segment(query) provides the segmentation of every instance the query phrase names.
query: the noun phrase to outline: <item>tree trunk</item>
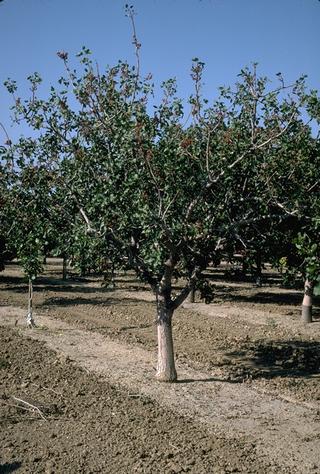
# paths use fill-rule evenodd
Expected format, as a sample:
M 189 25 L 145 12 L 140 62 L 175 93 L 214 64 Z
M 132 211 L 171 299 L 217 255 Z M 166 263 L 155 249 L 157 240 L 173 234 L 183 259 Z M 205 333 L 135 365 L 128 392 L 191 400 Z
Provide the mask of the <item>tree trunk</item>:
M 242 265 L 242 273 L 244 278 L 245 278 L 248 271 L 248 263 L 245 256 L 243 256 Z
M 256 286 L 261 287 L 262 285 L 262 260 L 260 252 L 256 255 L 256 267 L 255 278 Z
M 191 303 L 195 303 L 195 296 L 196 292 L 195 288 L 192 288 L 190 291 L 188 298 L 188 302 Z
M 85 277 L 87 273 L 87 269 L 85 265 L 81 263 L 80 266 L 80 277 Z
M 307 279 L 305 280 L 304 291 L 304 296 L 302 304 L 302 316 L 301 318 L 302 322 L 307 323 L 311 323 L 312 321 L 312 308 L 313 296 L 314 282 L 311 281 Z
M 172 331 L 172 320 L 173 310 L 167 308 L 163 302 L 158 302 L 157 309 L 157 324 L 158 346 L 158 358 L 156 378 L 160 381 L 165 382 L 175 382 L 177 379 L 177 375 L 175 367 L 174 354 Z
M 29 278 L 29 285 L 28 304 L 28 312 L 26 320 L 28 328 L 32 328 L 36 326 L 33 317 L 33 310 L 32 306 L 33 300 L 33 286 L 31 278 Z
M 67 279 L 67 260 L 66 256 L 63 256 L 63 266 L 62 275 L 62 279 L 65 280 Z
M 110 283 L 110 287 L 111 289 L 115 289 L 116 285 L 115 284 L 115 265 L 113 261 L 111 262 L 111 266 Z

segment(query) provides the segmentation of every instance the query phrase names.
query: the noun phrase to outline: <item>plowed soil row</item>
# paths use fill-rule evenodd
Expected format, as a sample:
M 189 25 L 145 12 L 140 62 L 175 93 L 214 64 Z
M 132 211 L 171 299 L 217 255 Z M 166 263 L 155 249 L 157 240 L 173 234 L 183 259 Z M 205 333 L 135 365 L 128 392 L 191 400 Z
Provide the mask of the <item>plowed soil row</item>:
M 304 327 L 298 321 L 300 292 L 284 290 L 274 285 L 255 290 L 249 283 L 229 284 L 220 280 L 215 283 L 216 299 L 212 305 L 187 305 L 176 314 L 174 330 L 178 364 L 181 383 L 173 386 L 159 386 L 152 380 L 155 351 L 154 305 L 152 295 L 129 275 L 119 275 L 115 292 L 102 288 L 99 279 L 93 278 L 63 282 L 57 278 L 56 267 L 52 264 L 47 267 L 47 275 L 38 281 L 34 295 L 41 328 L 30 334 L 19 328 L 24 312 L 16 306 L 25 306 L 26 287 L 18 268 L 12 265 L 0 279 L 0 302 L 3 306 L 1 319 L 15 329 L 4 329 L 0 369 L 5 389 L 2 394 L 1 408 L 6 437 L 0 470 L 11 472 L 16 468 L 22 472 L 292 472 L 318 472 L 320 461 L 317 448 L 320 437 L 319 346 L 320 322 Z M 35 401 L 34 406 L 42 407 L 46 422 L 37 412 L 28 410 L 12 397 Z M 110 424 L 110 405 L 122 402 L 128 407 L 119 411 L 119 421 Z M 49 353 L 42 343 L 25 339 L 26 335 L 42 339 L 59 354 Z M 47 434 L 54 424 L 63 437 Z M 87 385 L 91 381 L 96 389 L 103 386 L 96 397 Z M 69 410 L 72 405 L 74 424 L 70 423 Z M 87 399 L 85 411 L 77 404 Z M 171 420 L 164 423 L 159 413 Z M 37 457 L 37 447 L 41 446 L 41 455 Z M 152 435 L 155 425 L 159 436 Z M 207 447 L 198 449 L 203 440 Z M 134 443 L 127 432 L 134 433 Z M 135 415 L 141 404 L 141 414 Z M 141 454 L 140 442 L 145 448 Z M 75 429 L 77 419 L 80 429 Z
M 1 328 L 0 376 L 1 386 L 0 412 L 1 432 L 0 472 L 47 473 L 128 473 L 134 472 L 165 473 L 192 472 L 196 473 L 249 472 L 255 473 L 268 472 L 269 464 L 255 459 L 254 448 L 239 439 L 231 441 L 211 434 L 202 426 L 161 406 L 149 397 L 133 394 L 105 381 L 104 377 L 88 372 L 46 348 L 43 343 L 23 337 L 10 328 Z M 23 400 L 40 409 L 44 419 L 31 407 L 16 400 Z

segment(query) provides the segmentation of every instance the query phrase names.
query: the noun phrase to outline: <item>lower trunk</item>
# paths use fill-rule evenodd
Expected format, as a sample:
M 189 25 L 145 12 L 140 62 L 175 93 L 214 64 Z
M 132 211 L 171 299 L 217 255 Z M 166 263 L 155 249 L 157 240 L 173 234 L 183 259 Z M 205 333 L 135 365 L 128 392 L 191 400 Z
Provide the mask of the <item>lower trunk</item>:
M 243 278 L 244 276 L 245 278 L 248 271 L 248 263 L 246 259 L 244 258 L 246 257 L 243 257 L 242 266 L 242 270 Z
M 312 311 L 313 293 L 314 283 L 306 278 L 304 288 L 304 296 L 302 304 L 302 313 L 301 318 L 302 322 L 307 323 L 311 323 L 312 321 Z
M 111 267 L 110 284 L 110 288 L 113 289 L 114 289 L 116 285 L 115 284 L 115 265 L 113 261 L 112 260 Z
M 195 295 L 196 291 L 194 287 L 193 289 L 191 289 L 189 294 L 188 301 L 190 303 L 195 303 Z
M 262 259 L 260 254 L 259 253 L 256 257 L 256 267 L 255 278 L 256 286 L 261 287 L 262 285 Z
M 87 268 L 85 266 L 81 265 L 80 268 L 80 277 L 85 277 L 87 273 Z
M 62 275 L 62 279 L 65 280 L 67 279 L 67 259 L 64 255 L 63 257 L 63 266 Z
M 175 382 L 177 379 L 177 375 L 175 367 L 173 343 L 172 332 L 172 317 L 173 311 L 164 307 L 158 303 L 157 316 L 158 352 L 158 358 L 156 378 L 160 381 L 167 382 Z
M 28 312 L 26 320 L 28 328 L 32 328 L 36 326 L 33 317 L 33 310 L 32 306 L 33 298 L 33 286 L 32 281 L 29 277 L 29 285 L 28 304 Z

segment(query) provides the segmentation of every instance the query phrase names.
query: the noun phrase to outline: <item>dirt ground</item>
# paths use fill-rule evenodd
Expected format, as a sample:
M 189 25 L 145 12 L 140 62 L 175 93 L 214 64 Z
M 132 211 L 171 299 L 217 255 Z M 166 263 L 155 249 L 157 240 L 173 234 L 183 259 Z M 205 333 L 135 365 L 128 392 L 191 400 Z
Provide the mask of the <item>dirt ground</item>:
M 320 317 L 319 305 L 315 306 L 315 323 L 305 326 L 298 322 L 302 291 L 281 289 L 275 274 L 271 275 L 263 288 L 254 288 L 250 282 L 227 282 L 221 270 L 213 273 L 215 301 L 208 306 L 202 303 L 186 304 L 175 314 L 174 329 L 175 347 L 181 382 L 174 388 L 157 389 L 158 385 L 152 379 L 152 364 L 155 359 L 154 303 L 152 294 L 129 274 L 118 275 L 116 290 L 105 289 L 97 277 L 60 279 L 60 262 L 50 260 L 45 275 L 36 281 L 34 297 L 35 313 L 41 321 L 40 327 L 31 336 L 47 342 L 32 341 L 20 325 L 26 303 L 26 284 L 16 264 L 11 264 L 0 276 L 0 303 L 7 326 L 1 329 L 0 369 L 1 385 L 1 423 L 0 472 L 142 472 L 247 473 L 292 472 L 311 473 L 320 472 L 320 461 L 316 446 L 320 443 Z M 97 357 L 93 351 L 82 361 L 78 343 L 86 341 L 96 341 L 96 354 L 99 354 L 99 344 L 107 345 L 109 352 L 121 351 L 122 370 L 115 362 L 107 375 L 92 364 Z M 138 381 L 133 379 L 135 361 L 146 359 L 146 367 Z M 291 443 L 293 455 L 281 456 L 281 440 Z M 39 408 L 41 413 L 17 398 Z M 207 406 L 216 400 L 216 409 Z

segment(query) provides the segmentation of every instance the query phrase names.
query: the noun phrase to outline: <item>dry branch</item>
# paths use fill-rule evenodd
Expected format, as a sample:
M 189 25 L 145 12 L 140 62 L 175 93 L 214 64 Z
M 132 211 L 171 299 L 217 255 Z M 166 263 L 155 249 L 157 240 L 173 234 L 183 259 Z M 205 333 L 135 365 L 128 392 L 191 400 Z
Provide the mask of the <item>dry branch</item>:
M 45 421 L 47 421 L 42 411 L 37 406 L 30 403 L 20 398 L 18 398 L 14 396 L 12 396 L 12 399 L 21 404 L 22 404 L 22 406 L 18 404 L 19 408 L 24 408 L 25 410 L 26 406 L 30 411 L 34 411 L 38 413 L 41 418 Z

